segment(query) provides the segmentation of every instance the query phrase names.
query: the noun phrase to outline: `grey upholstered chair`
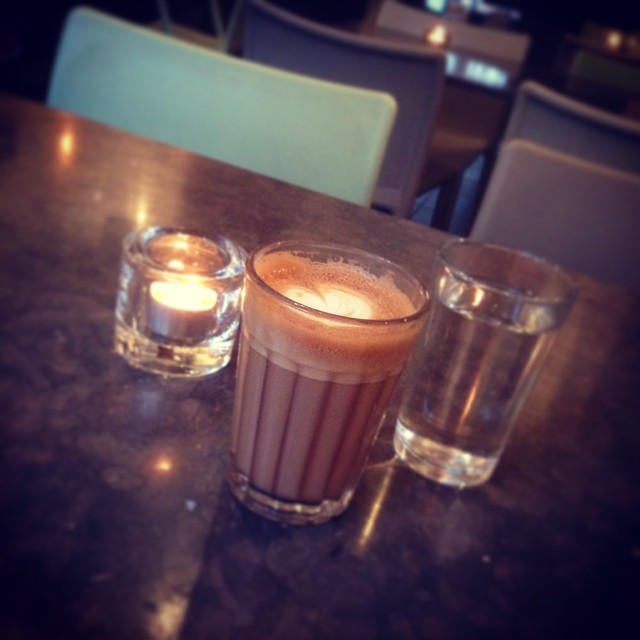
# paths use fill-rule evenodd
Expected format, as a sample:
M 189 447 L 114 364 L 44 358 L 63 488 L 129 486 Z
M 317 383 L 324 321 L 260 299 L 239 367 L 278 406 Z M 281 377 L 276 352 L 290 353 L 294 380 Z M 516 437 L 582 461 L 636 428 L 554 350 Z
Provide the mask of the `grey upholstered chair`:
M 405 218 L 410 215 L 426 160 L 443 87 L 445 58 L 441 52 L 379 41 L 325 26 L 293 14 L 262 0 L 252 0 L 247 3 L 245 21 L 245 55 L 248 59 L 315 77 L 343 83 L 387 92 L 394 96 L 398 105 L 398 115 L 390 140 L 373 200 L 374 206 Z
M 522 140 L 512 140 L 503 144 L 471 232 L 471 238 L 497 243 L 532 252 L 572 269 L 579 270 L 595 277 L 640 291 L 640 253 L 637 246 L 640 233 L 640 176 L 591 162 Z
M 640 174 L 640 122 L 616 115 L 565 96 L 534 81 L 525 81 L 519 86 L 513 108 L 502 139 L 506 142 L 515 139 L 529 140 L 543 146 L 617 169 Z
M 447 48 L 447 76 L 456 80 L 447 84 L 444 94 L 442 114 L 431 143 L 431 153 L 420 183 L 419 192 L 423 193 L 440 187 L 431 225 L 447 229 L 454 213 L 465 172 L 478 158 L 483 158 L 481 184 L 492 165 L 495 144 L 501 135 L 508 112 L 509 93 L 520 77 L 526 62 L 531 40 L 528 34 L 464 23 L 432 14 L 422 9 L 392 0 L 383 0 L 371 9 L 367 28 L 378 37 L 384 39 L 400 39 L 425 47 L 425 33 L 436 25 L 445 26 L 450 38 Z M 474 113 L 465 99 L 469 92 L 473 94 Z M 455 112 L 465 112 L 464 116 L 448 117 Z

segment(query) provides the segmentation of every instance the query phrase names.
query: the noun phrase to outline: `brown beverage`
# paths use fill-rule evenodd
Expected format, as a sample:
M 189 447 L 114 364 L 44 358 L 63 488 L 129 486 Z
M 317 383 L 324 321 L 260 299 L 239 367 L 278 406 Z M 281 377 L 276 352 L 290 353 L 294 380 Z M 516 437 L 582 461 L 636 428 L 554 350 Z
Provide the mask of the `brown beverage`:
M 251 256 L 247 266 L 232 443 L 231 487 L 239 498 L 264 515 L 290 522 L 319 522 L 336 515 L 347 506 L 400 373 L 421 328 L 427 297 L 418 282 L 397 266 L 370 255 L 340 247 L 311 245 L 303 251 L 285 242 L 260 250 Z

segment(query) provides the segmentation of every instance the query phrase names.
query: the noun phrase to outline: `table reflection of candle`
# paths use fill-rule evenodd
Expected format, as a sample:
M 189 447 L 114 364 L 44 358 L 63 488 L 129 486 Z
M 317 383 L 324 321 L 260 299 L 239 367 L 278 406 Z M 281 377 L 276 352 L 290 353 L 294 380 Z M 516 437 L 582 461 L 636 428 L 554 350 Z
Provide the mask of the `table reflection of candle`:
M 436 24 L 426 32 L 426 41 L 433 46 L 440 47 L 444 47 L 448 42 L 448 34 L 446 28 L 441 24 Z
M 203 339 L 213 326 L 216 319 L 213 313 L 218 296 L 214 290 L 197 284 L 156 281 L 150 284 L 149 293 L 148 320 L 150 328 L 156 333 L 169 338 L 178 339 Z

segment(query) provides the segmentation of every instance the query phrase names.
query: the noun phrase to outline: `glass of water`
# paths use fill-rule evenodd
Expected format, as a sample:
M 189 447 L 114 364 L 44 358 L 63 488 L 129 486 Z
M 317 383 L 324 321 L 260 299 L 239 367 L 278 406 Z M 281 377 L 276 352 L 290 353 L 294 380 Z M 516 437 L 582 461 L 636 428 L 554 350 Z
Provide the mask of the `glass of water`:
M 481 484 L 490 477 L 506 444 L 514 419 L 534 382 L 544 360 L 578 293 L 575 283 L 561 268 L 534 256 L 502 247 L 459 239 L 444 246 L 437 255 L 433 283 L 432 306 L 426 329 L 413 355 L 394 436 L 395 449 L 400 458 L 419 474 L 443 484 L 461 487 Z

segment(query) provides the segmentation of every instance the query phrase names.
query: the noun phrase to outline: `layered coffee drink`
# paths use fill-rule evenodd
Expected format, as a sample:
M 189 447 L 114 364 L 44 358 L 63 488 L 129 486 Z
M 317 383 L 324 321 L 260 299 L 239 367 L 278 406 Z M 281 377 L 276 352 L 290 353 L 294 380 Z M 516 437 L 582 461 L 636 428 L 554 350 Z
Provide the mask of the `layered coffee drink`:
M 418 281 L 396 265 L 366 253 L 332 245 L 303 245 L 299 243 L 281 243 L 257 250 L 248 260 L 242 314 L 242 329 L 232 435 L 230 484 L 235 494 L 251 508 L 274 519 L 294 523 L 321 522 L 341 512 L 348 504 L 399 376 L 420 331 L 426 307 L 426 294 Z

